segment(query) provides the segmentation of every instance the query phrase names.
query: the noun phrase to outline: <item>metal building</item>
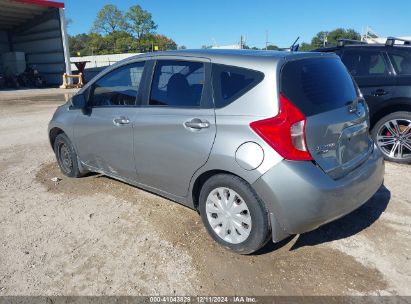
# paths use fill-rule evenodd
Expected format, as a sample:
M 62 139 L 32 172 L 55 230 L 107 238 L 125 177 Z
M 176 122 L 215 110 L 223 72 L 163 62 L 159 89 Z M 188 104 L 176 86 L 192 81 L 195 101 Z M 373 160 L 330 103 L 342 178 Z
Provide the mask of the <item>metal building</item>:
M 0 54 L 6 57 L 5 53 L 16 52 L 24 52 L 25 60 L 28 65 L 39 71 L 48 84 L 61 84 L 62 80 L 62 74 L 65 72 L 71 74 L 70 58 L 64 11 L 64 3 L 60 2 L 41 0 L 0 0 Z M 2 70 L 2 66 L 0 66 L 0 73 Z

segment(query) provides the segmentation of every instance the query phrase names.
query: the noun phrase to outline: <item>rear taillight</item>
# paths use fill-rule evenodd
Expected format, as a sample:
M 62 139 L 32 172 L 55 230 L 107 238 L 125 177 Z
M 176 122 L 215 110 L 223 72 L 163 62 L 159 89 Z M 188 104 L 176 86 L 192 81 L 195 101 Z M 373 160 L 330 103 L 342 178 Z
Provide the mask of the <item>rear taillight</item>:
M 305 137 L 305 130 L 306 118 L 291 101 L 281 94 L 280 97 L 280 103 L 278 115 L 272 118 L 251 122 L 250 127 L 283 157 L 289 160 L 312 160 L 312 157 L 307 149 Z

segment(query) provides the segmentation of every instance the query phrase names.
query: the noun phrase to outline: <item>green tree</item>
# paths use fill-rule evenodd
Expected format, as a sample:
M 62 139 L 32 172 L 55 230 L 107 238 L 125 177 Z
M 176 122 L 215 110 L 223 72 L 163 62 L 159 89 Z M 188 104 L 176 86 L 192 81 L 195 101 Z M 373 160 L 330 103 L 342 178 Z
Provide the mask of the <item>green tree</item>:
M 328 36 L 328 44 L 332 45 L 336 45 L 338 40 L 341 39 L 361 40 L 361 34 L 352 29 L 347 29 L 339 28 L 332 31 L 330 32 Z
M 125 29 L 125 25 L 123 13 L 113 4 L 107 4 L 98 12 L 94 23 L 92 31 L 99 33 L 110 34 L 114 32 L 120 31 Z
M 334 30 L 329 32 L 322 31 L 318 33 L 312 38 L 311 45 L 314 48 L 331 45 L 336 45 L 338 40 L 341 39 L 345 39 L 360 40 L 361 38 L 361 34 L 352 29 L 348 29 L 338 28 Z
M 156 23 L 152 19 L 151 13 L 147 11 L 142 9 L 140 5 L 135 5 L 130 7 L 125 15 L 126 23 L 127 30 L 132 34 L 139 40 L 140 40 L 143 35 L 153 34 L 157 27 Z
M 325 31 L 320 31 L 312 38 L 311 42 L 311 46 L 314 48 L 321 47 L 325 45 L 327 45 L 327 38 L 329 33 Z
M 124 15 L 115 5 L 107 4 L 98 12 L 91 32 L 87 34 L 81 34 L 69 37 L 70 50 L 72 56 L 78 56 L 77 53 L 80 52 L 82 57 L 93 54 L 97 55 L 119 53 L 136 52 L 146 52 L 154 50 L 172 50 L 177 49 L 177 45 L 171 38 L 153 33 L 157 26 L 154 22 L 150 13 L 141 9 L 138 5 L 132 6 Z M 186 46 L 181 46 L 182 50 Z
M 265 48 L 268 50 L 279 50 L 279 47 L 275 45 L 269 45 Z
M 89 44 L 90 40 L 88 35 L 86 34 L 79 34 L 75 36 L 69 36 L 69 43 L 71 55 L 75 57 L 78 56 L 77 52 L 80 52 L 82 56 Z
M 339 39 L 344 39 L 361 40 L 361 35 L 353 29 L 348 29 L 338 28 L 329 32 L 325 31 L 320 31 L 312 38 L 311 43 L 304 42 L 300 45 L 299 50 L 302 51 L 309 51 L 320 47 L 327 46 L 336 45 Z
M 88 48 L 89 46 L 89 51 L 87 55 L 95 54 L 96 55 L 101 54 L 105 54 L 109 53 L 108 49 L 110 49 L 111 44 L 109 44 L 105 38 L 101 35 L 97 33 L 92 33 L 88 34 L 89 39 L 89 43 Z
M 119 31 L 121 32 L 114 32 L 104 37 L 107 41 L 109 45 L 115 45 L 114 53 L 126 53 L 130 52 L 135 51 L 137 45 L 137 41 L 134 38 L 130 33 L 123 31 Z
M 156 46 L 159 50 L 176 50 L 177 48 L 177 44 L 171 39 L 163 35 L 153 34 L 149 34 L 141 37 L 139 43 L 137 50 L 137 51 L 144 52 L 153 51 Z
M 303 44 L 302 42 L 299 48 L 299 51 L 309 51 L 313 49 L 312 45 L 308 43 L 303 42 Z

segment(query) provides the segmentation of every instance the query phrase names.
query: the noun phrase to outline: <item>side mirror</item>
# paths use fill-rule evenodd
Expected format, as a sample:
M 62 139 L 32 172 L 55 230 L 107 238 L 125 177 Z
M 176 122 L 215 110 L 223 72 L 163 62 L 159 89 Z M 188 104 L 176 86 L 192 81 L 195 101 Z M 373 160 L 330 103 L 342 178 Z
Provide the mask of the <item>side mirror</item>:
M 85 97 L 84 94 L 76 94 L 78 95 L 74 95 L 71 100 L 72 107 L 76 109 L 85 109 L 87 105 L 87 102 Z

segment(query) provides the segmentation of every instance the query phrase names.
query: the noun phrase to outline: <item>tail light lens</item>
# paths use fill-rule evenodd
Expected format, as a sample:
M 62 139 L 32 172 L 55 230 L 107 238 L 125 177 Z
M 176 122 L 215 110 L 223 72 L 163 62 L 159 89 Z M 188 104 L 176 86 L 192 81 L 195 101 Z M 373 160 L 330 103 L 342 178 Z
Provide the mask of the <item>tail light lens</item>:
M 251 123 L 250 126 L 256 133 L 272 147 L 284 158 L 290 160 L 312 160 L 312 157 L 307 149 L 305 137 L 305 132 L 306 118 L 295 105 L 282 94 L 280 96 L 280 106 L 278 115 L 272 118 L 256 121 Z

